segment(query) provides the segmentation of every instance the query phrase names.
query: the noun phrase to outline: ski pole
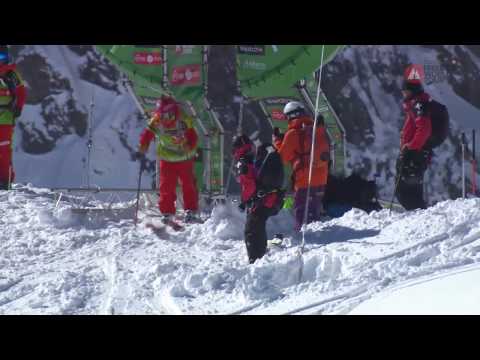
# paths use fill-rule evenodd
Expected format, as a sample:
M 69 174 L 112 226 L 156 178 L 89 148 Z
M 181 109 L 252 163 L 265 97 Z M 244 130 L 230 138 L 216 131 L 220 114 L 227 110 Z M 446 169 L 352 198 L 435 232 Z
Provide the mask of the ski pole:
M 403 164 L 403 158 L 401 158 L 399 162 L 399 165 L 397 169 L 397 174 L 396 174 L 394 190 L 392 196 L 389 208 L 389 214 L 390 216 L 393 207 L 393 203 L 400 180 L 401 176 L 400 175 Z
M 462 160 L 462 198 L 464 199 L 466 198 L 465 179 L 465 152 L 466 140 L 465 135 L 463 132 L 461 135 L 461 140 Z
M 135 220 L 134 218 L 135 227 L 137 226 L 138 220 L 139 201 L 141 185 L 141 179 L 144 168 L 145 159 L 143 156 L 141 159 L 139 175 L 138 181 L 137 196 L 136 201 Z
M 472 189 L 472 196 L 476 196 L 477 189 L 476 174 L 476 167 L 477 167 L 475 151 L 476 153 L 476 136 L 475 129 L 473 129 L 472 132 L 472 158 L 471 163 L 472 169 L 471 167 L 472 173 L 472 177 L 471 181 Z
M 8 190 L 9 190 L 13 189 L 11 188 L 12 184 L 12 166 L 10 163 L 9 167 L 9 171 L 8 186 Z

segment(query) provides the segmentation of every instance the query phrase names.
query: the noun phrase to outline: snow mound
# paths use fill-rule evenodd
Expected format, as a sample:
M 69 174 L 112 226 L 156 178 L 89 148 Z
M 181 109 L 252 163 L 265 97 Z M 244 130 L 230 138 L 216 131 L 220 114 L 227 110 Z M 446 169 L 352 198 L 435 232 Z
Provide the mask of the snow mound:
M 286 210 L 268 221 L 267 230 L 270 240 L 276 233 L 284 233 L 285 239 L 282 247 L 271 247 L 266 257 L 249 266 L 243 236 L 245 217 L 232 202 L 216 207 L 204 224 L 187 225 L 185 230 L 176 232 L 168 228 L 157 231 L 147 228 L 142 220 L 135 228 L 131 202 L 115 204 L 126 211 L 114 213 L 77 214 L 66 200 L 57 203 L 57 195 L 46 190 L 22 187 L 10 192 L 0 191 L 0 224 L 3 230 L 0 234 L 0 314 L 347 314 L 367 300 L 407 282 L 434 277 L 452 270 L 480 263 L 480 199 L 472 199 L 441 202 L 432 208 L 406 213 L 391 213 L 384 210 L 368 214 L 355 208 L 340 218 L 308 225 L 305 234 L 306 246 L 302 256 L 297 249 L 302 237 L 293 232 L 293 216 Z M 141 221 L 148 213 L 141 209 Z

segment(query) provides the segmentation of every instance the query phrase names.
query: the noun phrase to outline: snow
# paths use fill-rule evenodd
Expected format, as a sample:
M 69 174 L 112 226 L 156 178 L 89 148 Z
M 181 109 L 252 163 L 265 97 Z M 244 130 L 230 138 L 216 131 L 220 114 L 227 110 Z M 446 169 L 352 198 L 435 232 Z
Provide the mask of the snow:
M 478 280 L 480 276 L 480 266 L 476 264 L 463 269 L 448 272 L 437 276 L 405 283 L 393 290 L 386 291 L 363 303 L 353 310 L 350 314 L 356 315 L 367 314 L 422 315 L 465 315 L 480 314 L 480 285 L 478 285 Z
M 277 232 L 285 235 L 285 248 L 272 247 L 264 258 L 252 265 L 248 264 L 243 237 L 245 217 L 232 202 L 214 208 L 209 219 L 203 224 L 188 225 L 184 231 L 176 233 L 169 229 L 154 232 L 144 226 L 144 220 L 152 210 L 141 208 L 139 225 L 135 228 L 133 221 L 133 201 L 115 204 L 116 212 L 107 217 L 99 213 L 80 214 L 72 210 L 72 202 L 61 200 L 49 190 L 17 185 L 12 192 L 0 191 L 0 304 L 0 314 L 337 314 L 360 313 L 442 313 L 446 312 L 479 313 L 477 277 L 480 266 L 480 199 L 446 201 L 428 209 L 407 213 L 391 213 L 385 210 L 369 214 L 355 208 L 339 219 L 309 225 L 306 229 L 306 246 L 302 257 L 297 250 L 302 237 L 293 233 L 293 216 L 285 210 L 269 221 L 267 228 L 270 240 Z M 426 307 L 428 296 L 441 299 L 436 306 Z M 419 306 L 406 308 L 407 299 Z M 471 294 L 471 301 L 461 294 Z

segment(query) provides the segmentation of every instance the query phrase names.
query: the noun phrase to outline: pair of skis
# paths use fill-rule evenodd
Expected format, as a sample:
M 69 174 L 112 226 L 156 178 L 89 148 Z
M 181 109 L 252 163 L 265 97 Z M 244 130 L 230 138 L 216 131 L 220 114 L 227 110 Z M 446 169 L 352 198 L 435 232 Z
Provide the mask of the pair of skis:
M 205 221 L 197 217 L 189 219 L 190 220 L 186 222 L 172 217 L 167 218 L 163 218 L 157 215 L 158 216 L 152 216 L 150 220 L 145 223 L 145 226 L 154 230 L 162 229 L 166 227 L 171 229 L 177 232 L 183 231 L 187 225 L 196 224 L 203 224 Z

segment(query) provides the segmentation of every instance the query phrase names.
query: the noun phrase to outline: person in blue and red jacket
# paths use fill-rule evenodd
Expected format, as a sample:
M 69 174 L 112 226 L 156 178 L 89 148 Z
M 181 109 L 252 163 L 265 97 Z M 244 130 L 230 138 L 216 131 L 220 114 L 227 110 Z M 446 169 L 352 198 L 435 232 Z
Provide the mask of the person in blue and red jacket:
M 26 90 L 15 64 L 10 64 L 9 54 L 7 45 L 0 45 L 0 190 L 8 190 L 15 178 L 15 173 L 13 167 L 12 155 L 13 143 L 13 137 L 16 119 L 21 115 L 26 99 Z
M 255 154 L 255 148 L 253 143 L 247 135 L 238 135 L 233 142 L 233 157 L 235 162 L 236 178 L 241 188 L 241 200 L 240 209 L 247 212 L 247 218 L 245 226 L 245 243 L 250 264 L 263 257 L 267 250 L 267 242 L 266 223 L 269 217 L 276 215 L 283 206 L 284 192 L 281 188 L 284 178 L 284 171 L 279 154 L 275 150 L 272 144 L 267 143 L 260 145 Z
M 405 80 L 402 89 L 402 93 L 404 98 L 403 107 L 405 114 L 405 120 L 400 139 L 401 154 L 397 162 L 397 177 L 396 196 L 400 203 L 406 210 L 425 209 L 426 205 L 423 195 L 423 187 L 424 175 L 432 158 L 432 150 L 426 145 L 432 133 L 432 124 L 428 109 L 428 103 L 432 100 L 424 90 L 420 80 Z

